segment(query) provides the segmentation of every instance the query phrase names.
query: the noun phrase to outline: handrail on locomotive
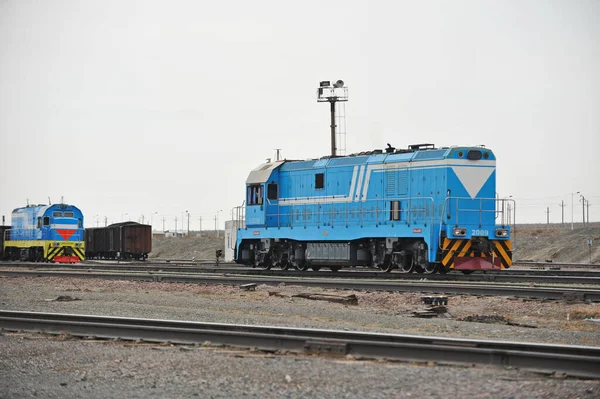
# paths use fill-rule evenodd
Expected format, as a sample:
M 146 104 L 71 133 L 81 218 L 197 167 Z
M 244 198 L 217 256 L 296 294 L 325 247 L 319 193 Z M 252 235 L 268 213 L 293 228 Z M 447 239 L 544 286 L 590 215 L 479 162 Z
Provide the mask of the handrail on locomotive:
M 474 199 L 469 197 L 455 197 L 451 196 L 445 198 L 441 216 L 440 229 L 440 237 L 442 232 L 443 227 L 447 225 L 446 220 L 451 218 L 450 209 L 451 200 L 455 200 L 454 215 L 454 224 L 457 228 L 460 224 L 460 213 L 479 212 L 479 228 L 483 225 L 482 220 L 483 214 L 487 212 L 495 213 L 495 219 L 501 216 L 501 227 L 509 226 L 511 230 L 511 238 L 513 251 L 516 249 L 516 231 L 515 227 L 516 203 L 514 199 L 510 198 L 478 198 Z M 478 201 L 479 205 L 478 209 L 466 208 L 459 208 L 460 201 L 468 201 L 468 204 L 472 204 L 474 201 Z M 493 209 L 484 209 L 483 205 L 483 201 L 488 202 L 494 201 L 494 205 Z M 506 216 L 508 203 L 512 204 L 511 212 L 513 217 L 507 218 Z M 442 246 L 441 240 L 439 244 L 440 250 Z
M 400 216 L 405 213 L 406 217 L 395 221 L 380 218 L 380 215 L 387 215 L 390 209 L 380 204 L 392 200 L 398 200 L 398 198 L 384 198 L 376 200 L 368 200 L 359 202 L 359 209 L 349 209 L 348 204 L 355 204 L 351 201 L 339 203 L 325 201 L 313 204 L 283 205 L 265 198 L 268 205 L 276 205 L 278 210 L 274 213 L 267 213 L 265 217 L 277 217 L 277 227 L 297 227 L 294 223 L 295 217 L 302 216 L 299 226 L 304 227 L 311 225 L 320 225 L 325 215 L 334 215 L 329 219 L 331 227 L 335 227 L 336 215 L 345 215 L 345 219 L 342 223 L 343 226 L 360 225 L 373 214 L 375 214 L 375 225 L 400 223 L 410 226 L 419 216 L 423 216 L 424 224 L 433 226 L 435 217 L 439 216 L 439 237 L 442 231 L 451 210 L 450 206 L 454 200 L 454 223 L 457 227 L 460 223 L 461 213 L 472 212 L 479 212 L 479 225 L 482 225 L 483 214 L 489 212 L 495 213 L 495 219 L 501 217 L 501 227 L 510 226 L 513 245 L 515 249 L 515 219 L 516 211 L 515 200 L 511 198 L 506 199 L 496 198 L 480 198 L 474 199 L 467 197 L 455 197 L 451 196 L 445 198 L 440 214 L 435 215 L 435 200 L 431 197 L 412 197 L 400 199 L 408 202 L 408 209 L 398 209 Z M 237 213 L 233 218 L 235 232 L 245 227 L 245 199 L 241 205 L 231 209 Z M 471 205 L 475 200 L 480 204 L 477 209 L 459 207 L 461 201 L 469 201 Z M 344 204 L 344 210 L 323 210 L 334 204 L 337 205 Z M 512 203 L 512 218 L 507 217 L 507 203 Z M 412 206 L 414 201 L 429 202 L 431 204 L 424 204 L 419 208 Z M 494 202 L 494 209 L 485 209 L 484 202 Z M 359 214 L 359 221 L 353 221 L 349 219 L 350 214 Z M 287 215 L 289 222 L 282 226 L 281 219 Z M 281 212 L 281 207 L 290 207 L 290 212 Z M 318 205 L 316 212 L 308 208 Z M 374 210 L 367 208 L 371 204 L 375 204 Z M 312 199 L 302 197 L 297 200 Z M 431 229 L 431 238 L 433 238 L 433 229 Z M 441 239 L 438 245 L 441 249 Z M 235 249 L 235 243 L 233 245 L 231 249 Z M 312 216 L 316 216 L 316 221 Z M 299 207 L 302 211 L 298 212 Z

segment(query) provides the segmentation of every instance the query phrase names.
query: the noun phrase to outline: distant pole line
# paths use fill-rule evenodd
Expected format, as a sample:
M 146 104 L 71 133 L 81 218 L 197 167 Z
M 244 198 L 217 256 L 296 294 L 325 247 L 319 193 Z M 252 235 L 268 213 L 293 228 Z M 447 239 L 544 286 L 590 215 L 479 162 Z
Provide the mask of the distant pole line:
M 585 206 L 586 200 L 582 193 L 581 195 L 582 207 L 582 223 L 585 228 Z
M 589 226 L 589 207 L 590 205 L 589 200 L 587 200 L 587 223 Z

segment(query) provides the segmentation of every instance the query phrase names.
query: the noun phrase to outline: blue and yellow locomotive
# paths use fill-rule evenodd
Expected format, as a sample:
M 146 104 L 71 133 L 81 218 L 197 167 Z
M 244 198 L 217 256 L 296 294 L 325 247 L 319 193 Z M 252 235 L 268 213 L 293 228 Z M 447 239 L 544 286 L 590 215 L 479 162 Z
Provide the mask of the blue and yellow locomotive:
M 52 205 L 31 205 L 13 210 L 11 228 L 4 232 L 4 259 L 32 261 L 49 261 L 63 263 L 75 263 L 83 260 L 85 252 L 84 245 L 84 230 L 83 226 L 84 220 L 82 212 L 75 206 L 61 203 Z
M 405 149 L 395 149 L 388 144 L 388 148 L 346 156 L 332 156 L 301 161 L 277 161 L 264 163 L 251 171 L 246 181 L 245 226 L 237 230 L 235 262 L 269 269 L 274 267 L 318 270 L 324 266 L 336 271 L 345 266 L 377 267 L 386 272 L 397 269 L 402 272 L 443 273 L 453 270 L 465 271 L 503 269 L 510 267 L 512 262 L 511 230 L 505 210 L 509 201 L 496 197 L 496 158 L 492 151 L 484 147 L 456 147 L 436 148 L 431 144 L 412 145 Z

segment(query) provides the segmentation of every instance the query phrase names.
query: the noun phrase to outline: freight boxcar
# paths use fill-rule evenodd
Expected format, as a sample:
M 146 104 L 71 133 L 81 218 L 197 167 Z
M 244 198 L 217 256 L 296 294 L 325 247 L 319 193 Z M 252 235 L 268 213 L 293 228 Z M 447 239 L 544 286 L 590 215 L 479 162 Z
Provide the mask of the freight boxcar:
M 151 251 L 152 245 L 152 237 L 151 226 L 130 221 L 126 222 L 113 224 L 106 227 L 85 229 L 86 254 L 86 258 L 91 259 L 128 259 L 145 260 Z

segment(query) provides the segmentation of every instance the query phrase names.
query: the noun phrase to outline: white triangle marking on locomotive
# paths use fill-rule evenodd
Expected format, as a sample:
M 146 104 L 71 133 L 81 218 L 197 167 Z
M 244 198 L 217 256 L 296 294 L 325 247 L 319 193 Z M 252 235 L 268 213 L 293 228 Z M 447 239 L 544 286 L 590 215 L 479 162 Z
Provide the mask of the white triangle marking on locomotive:
M 453 171 L 457 176 L 471 197 L 471 198 L 475 198 L 483 186 L 487 181 L 496 168 L 460 166 L 452 166 Z

